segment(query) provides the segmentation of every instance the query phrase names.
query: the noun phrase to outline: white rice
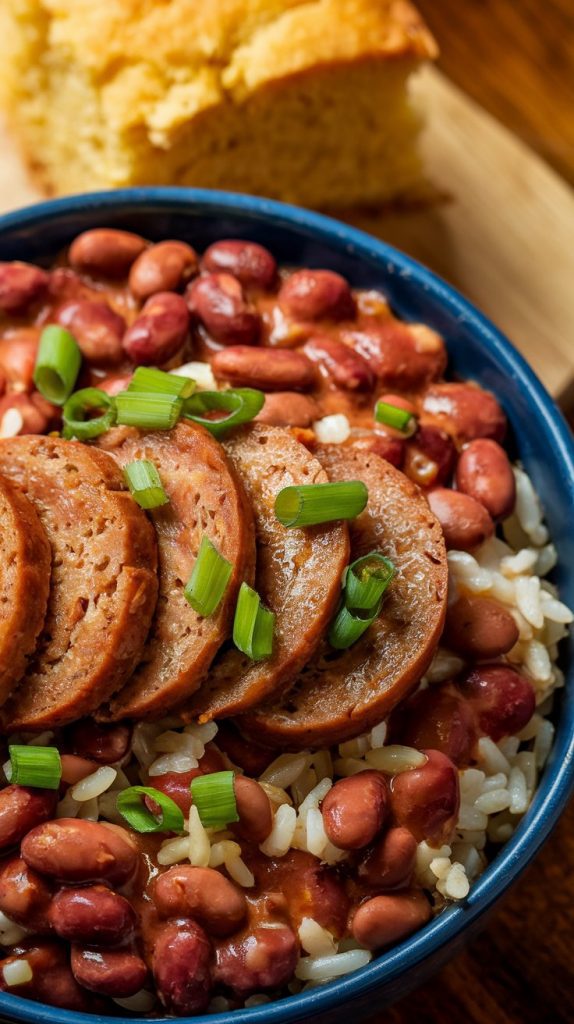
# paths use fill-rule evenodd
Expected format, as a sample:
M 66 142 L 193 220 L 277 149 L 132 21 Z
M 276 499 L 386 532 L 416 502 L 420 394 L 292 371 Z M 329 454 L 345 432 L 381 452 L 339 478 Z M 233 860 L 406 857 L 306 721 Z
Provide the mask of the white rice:
M 322 444 L 330 443 L 335 444 L 340 444 L 344 442 L 349 438 L 351 431 L 349 420 L 344 414 L 332 414 L 314 422 L 313 429 L 318 442 Z
M 217 382 L 212 372 L 211 365 L 207 362 L 197 362 L 191 361 L 173 370 L 168 371 L 176 375 L 191 378 L 196 382 L 196 390 L 200 391 L 205 390 L 210 391 L 214 391 L 218 389 Z
M 33 971 L 27 959 L 17 959 L 9 963 L 2 967 L 2 972 L 5 983 L 8 987 L 23 985 L 33 980 Z
M 117 773 L 115 769 L 109 766 L 102 766 L 70 788 L 69 793 L 72 799 L 80 803 L 93 800 L 101 795 L 112 786 L 116 778 Z

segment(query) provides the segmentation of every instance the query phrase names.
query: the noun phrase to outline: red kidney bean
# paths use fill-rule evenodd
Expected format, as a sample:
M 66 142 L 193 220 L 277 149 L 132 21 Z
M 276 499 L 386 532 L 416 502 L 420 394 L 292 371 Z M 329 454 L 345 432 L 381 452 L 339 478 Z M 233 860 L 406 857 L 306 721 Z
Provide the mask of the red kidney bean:
M 79 984 L 90 991 L 113 998 L 126 998 L 137 993 L 144 985 L 148 976 L 146 964 L 136 952 L 126 949 L 99 949 L 73 945 L 71 953 L 71 966 L 74 977 Z
M 366 901 L 357 908 L 351 920 L 351 931 L 354 938 L 364 947 L 374 950 L 397 943 L 419 929 L 431 919 L 432 913 L 430 904 L 421 891 L 414 890 L 408 893 L 376 896 Z
M 36 826 L 23 839 L 21 849 L 22 856 L 28 865 L 43 874 L 68 882 L 95 882 L 104 881 L 121 886 L 134 875 L 139 859 L 138 850 L 131 836 L 125 829 L 111 824 L 80 819 L 62 818 Z
M 427 496 L 430 508 L 439 521 L 442 528 L 447 548 L 465 551 L 471 551 L 494 534 L 494 523 L 484 506 L 466 494 L 443 488 L 437 488 L 429 492 Z
M 216 951 L 215 981 L 231 989 L 237 996 L 245 996 L 251 992 L 280 987 L 292 979 L 299 954 L 299 947 L 295 934 L 288 926 L 270 927 L 258 926 L 240 938 L 232 939 L 219 945 Z
M 156 878 L 153 888 L 153 900 L 159 914 L 167 918 L 192 918 L 202 925 L 208 933 L 218 937 L 226 937 L 239 929 L 245 919 L 247 912 L 247 902 L 244 895 L 234 884 L 218 871 L 208 867 L 196 867 L 185 865 L 177 865 L 167 870 Z
M 234 787 L 239 823 L 233 826 L 234 830 L 241 836 L 254 843 L 261 843 L 269 836 L 273 825 L 273 817 L 271 805 L 268 796 L 260 785 L 255 780 L 236 774 L 234 781 Z
M 48 916 L 52 892 L 45 879 L 29 867 L 21 857 L 15 857 L 4 864 L 0 873 L 0 911 L 16 923 L 36 933 L 47 933 L 52 929 Z
M 456 471 L 456 484 L 458 489 L 481 503 L 495 520 L 505 518 L 511 514 L 514 508 L 516 496 L 516 486 L 511 464 L 505 451 L 497 442 L 489 438 L 478 438 L 467 445 L 460 454 Z
M 440 846 L 451 838 L 457 819 L 460 799 L 458 773 L 455 766 L 450 759 L 437 750 L 424 749 L 423 753 L 427 756 L 427 763 L 419 768 L 410 769 L 395 776 L 391 784 L 391 807 L 396 822 L 410 831 L 418 841 L 427 840 L 433 845 Z
M 204 253 L 201 262 L 203 270 L 214 273 L 221 272 L 233 275 L 244 287 L 262 290 L 270 289 L 275 283 L 277 276 L 277 264 L 270 251 L 257 243 L 241 240 L 221 240 L 210 245 Z
M 44 399 L 39 403 L 40 394 L 34 391 L 31 395 L 14 392 L 7 392 L 0 400 L 0 423 L 6 412 L 13 409 L 17 410 L 23 422 L 18 434 L 40 434 L 46 432 L 52 417 L 46 414 L 46 408 L 53 409 Z
M 498 441 L 503 440 L 506 429 L 506 418 L 496 398 L 489 392 L 471 383 L 443 382 L 431 385 L 423 395 L 421 409 L 423 421 L 446 431 L 459 444 L 481 437 L 488 437 Z
M 175 355 L 186 341 L 189 325 L 189 314 L 184 298 L 172 292 L 160 292 L 148 299 L 143 308 L 141 313 L 128 329 L 123 338 L 122 344 L 125 354 L 137 365 L 159 365 L 165 363 Z
M 129 276 L 129 289 L 137 299 L 144 300 L 159 292 L 179 290 L 198 270 L 198 255 L 192 247 L 182 241 L 168 240 L 156 244 L 143 251 L 132 265 Z
M 391 715 L 389 730 L 392 741 L 419 749 L 429 748 L 443 753 L 458 766 L 463 766 L 469 763 L 476 739 L 476 723 L 474 713 L 470 706 L 453 687 L 443 685 L 430 687 L 417 693 L 397 707 Z
M 310 360 L 320 366 L 323 374 L 333 382 L 339 388 L 349 391 L 368 391 L 374 387 L 375 377 L 368 363 L 361 355 L 339 340 L 325 335 L 312 337 L 303 347 L 303 351 Z
M 99 724 L 90 719 L 80 719 L 65 730 L 66 743 L 70 746 L 73 751 L 81 756 L 106 765 L 113 764 L 123 759 L 129 750 L 131 739 L 131 728 L 126 724 L 109 725 Z
M 421 487 L 438 486 L 444 485 L 451 477 L 456 459 L 456 450 L 450 437 L 443 431 L 433 427 L 425 426 L 420 426 L 413 438 L 407 441 L 404 469 L 405 474 Z
M 361 451 L 371 452 L 389 462 L 397 468 L 402 468 L 406 447 L 405 440 L 375 428 L 375 431 L 362 432 L 352 431 L 350 445 Z
M 485 597 L 471 595 L 460 597 L 448 607 L 444 638 L 447 645 L 454 651 L 469 660 L 482 660 L 493 659 L 508 652 L 517 642 L 519 635 L 518 627 L 510 612 L 496 600 Z
M 349 850 L 361 849 L 372 842 L 383 826 L 388 811 L 388 789 L 385 776 L 376 770 L 366 770 L 348 778 L 337 781 L 325 797 L 321 807 L 325 831 L 330 841 L 340 849 Z
M 23 387 L 27 392 L 33 388 L 33 377 L 39 343 L 40 332 L 37 327 L 13 329 L 5 332 L 0 343 L 0 367 L 9 383 Z
M 71 754 L 61 754 L 61 763 L 62 769 L 61 782 L 72 786 L 97 770 L 99 766 L 96 762 Z
M 315 270 L 303 269 L 293 273 L 283 282 L 278 295 L 278 303 L 287 315 L 298 320 L 309 321 L 328 320 L 337 321 L 352 319 L 355 313 L 355 303 L 348 283 L 340 274 L 327 270 Z
M 110 278 L 120 278 L 126 275 L 134 261 L 149 245 L 140 235 L 117 229 L 102 228 L 85 231 L 76 237 L 69 249 L 69 261 L 72 267 L 78 271 Z
M 212 947 L 203 929 L 192 920 L 177 920 L 165 925 L 159 934 L 154 947 L 152 961 L 152 969 L 158 994 L 167 1011 L 179 1016 L 201 1012 L 207 1007 L 212 987 L 211 963 L 212 959 Z
M 310 917 L 339 937 L 344 933 L 349 905 L 349 899 L 343 884 L 334 870 L 320 864 L 317 858 L 310 854 L 299 850 L 289 850 L 285 856 L 276 860 L 261 855 L 249 862 L 255 876 L 258 891 L 283 894 L 288 904 L 289 915 L 294 927 L 298 927 L 304 917 Z
M 415 866 L 417 843 L 414 837 L 407 829 L 399 827 L 389 829 L 370 851 L 365 859 L 358 865 L 358 876 L 372 887 L 386 889 L 394 889 L 404 887 L 410 883 Z
M 6 390 L 7 382 L 6 376 L 3 370 L 0 367 L 0 396 L 4 395 Z
M 123 358 L 122 340 L 126 327 L 124 319 L 105 302 L 89 300 L 72 300 L 57 309 L 56 320 L 73 334 L 84 357 L 95 366 L 112 366 L 121 362 Z
M 218 725 L 217 744 L 228 756 L 233 763 L 239 767 L 250 777 L 258 777 L 276 757 L 276 752 L 242 736 L 238 729 L 228 721 L 221 721 Z
M 446 350 L 442 338 L 432 333 L 433 343 L 420 346 L 411 326 L 395 319 L 390 319 L 361 330 L 352 329 L 347 334 L 345 340 L 366 359 L 382 385 L 390 389 L 409 390 L 420 388 L 441 375 L 445 371 L 447 360 Z
M 480 730 L 496 742 L 504 737 L 518 733 L 527 725 L 535 710 L 536 703 L 534 690 L 529 680 L 509 666 L 502 664 L 476 666 L 456 683 L 460 691 L 476 710 Z
M 0 311 L 7 313 L 22 313 L 33 303 L 40 299 L 46 291 L 49 283 L 49 276 L 47 272 L 31 264 L 16 261 L 12 262 L 0 262 Z
M 64 1009 L 90 1013 L 100 1012 L 102 1007 L 81 988 L 76 981 L 69 966 L 65 948 L 53 942 L 35 942 L 20 945 L 12 950 L 12 955 L 1 962 L 3 967 L 16 960 L 27 959 L 34 975 L 31 981 L 19 986 L 7 986 L 0 969 L 0 988 L 13 994 Z
M 264 405 L 260 413 L 255 417 L 255 421 L 274 426 L 297 427 L 307 428 L 316 420 L 320 418 L 321 413 L 318 404 L 311 396 L 303 395 L 293 391 L 284 391 L 266 394 Z
M 57 791 L 51 790 L 35 789 L 17 785 L 10 785 L 0 790 L 0 849 L 6 849 L 20 842 L 27 832 L 49 819 L 54 811 L 57 800 Z
M 208 745 L 205 750 L 204 756 L 200 759 L 198 767 L 185 772 L 168 772 L 158 776 L 154 776 L 149 779 L 150 785 L 164 793 L 174 800 L 187 817 L 192 803 L 190 786 L 193 779 L 202 774 L 208 774 L 226 769 L 227 766 L 218 750 Z
M 49 911 L 49 920 L 57 935 L 68 941 L 107 946 L 128 942 L 133 936 L 137 922 L 137 915 L 128 900 L 103 885 L 96 885 L 77 888 L 63 888 L 54 896 Z
M 185 293 L 190 313 L 202 324 L 213 339 L 223 345 L 248 345 L 256 343 L 260 329 L 260 319 L 247 303 L 240 282 L 229 273 L 211 273 L 198 278 L 189 285 Z
M 231 346 L 216 353 L 211 362 L 213 373 L 218 380 L 225 380 L 235 386 L 259 388 L 265 391 L 308 390 L 315 384 L 315 373 L 313 365 L 302 353 L 293 350 L 266 348 L 256 348 L 243 345 Z
M 126 374 L 120 374 L 107 376 L 103 379 L 99 378 L 92 382 L 92 386 L 99 388 L 109 395 L 114 397 L 121 392 L 127 389 L 132 379 L 133 374 L 130 373 Z

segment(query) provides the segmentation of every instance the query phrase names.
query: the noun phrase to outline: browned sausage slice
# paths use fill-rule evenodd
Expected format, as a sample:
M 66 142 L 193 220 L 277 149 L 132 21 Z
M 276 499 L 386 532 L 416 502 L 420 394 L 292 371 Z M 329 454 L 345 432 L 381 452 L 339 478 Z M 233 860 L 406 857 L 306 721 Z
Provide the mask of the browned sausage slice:
M 77 443 L 49 437 L 23 436 L 0 442 L 0 471 L 9 477 L 33 503 L 52 547 L 51 590 L 45 624 L 36 652 L 18 688 L 3 709 L 0 721 L 4 730 L 41 729 L 66 723 L 95 709 L 102 700 L 129 676 L 141 653 L 149 627 L 157 593 L 155 535 L 146 517 L 125 489 L 121 473 L 110 456 Z
M 332 445 L 320 447 L 317 454 L 332 480 L 362 479 L 369 491 L 369 505 L 351 525 L 351 548 L 353 560 L 377 548 L 393 561 L 398 571 L 390 587 L 380 617 L 353 647 L 338 653 L 325 640 L 313 660 L 307 664 L 292 687 L 273 703 L 268 703 L 238 721 L 241 728 L 263 742 L 293 748 L 320 746 L 349 738 L 377 723 L 404 697 L 424 673 L 434 653 L 444 622 L 447 592 L 447 561 L 441 528 L 420 491 L 404 475 L 376 455 Z
M 204 677 L 217 651 L 229 634 L 239 586 L 244 579 L 252 579 L 255 558 L 253 520 L 242 487 L 220 444 L 203 428 L 181 423 L 172 431 L 151 433 L 141 437 L 133 430 L 111 453 L 122 466 L 136 459 L 147 459 L 156 464 L 170 502 L 151 513 L 158 539 L 160 592 L 156 614 L 141 662 L 129 682 L 100 713 L 99 717 L 115 720 L 125 717 L 152 717 L 160 715 L 195 691 Z M 222 555 L 232 563 L 233 571 L 223 599 L 213 615 L 206 619 L 193 610 L 184 597 L 183 590 L 191 574 L 204 532 Z
M 34 650 L 38 636 L 43 626 L 49 593 L 51 564 L 51 549 L 44 529 L 32 504 L 5 477 L 0 477 L 0 705 L 5 702 L 14 686 L 25 672 L 27 660 Z
M 254 510 L 257 536 L 257 569 L 255 586 L 262 600 L 276 615 L 273 656 L 255 663 L 235 648 L 227 650 L 215 663 L 207 679 L 191 703 L 182 710 L 185 718 L 205 721 L 238 713 L 253 707 L 298 671 L 314 651 L 331 616 L 339 593 L 341 576 L 348 559 L 349 544 L 347 525 L 336 523 L 304 529 L 285 529 L 273 513 L 276 494 L 286 486 L 324 482 L 328 479 L 320 463 L 285 428 L 258 426 L 247 427 L 225 442 L 225 448 L 243 481 Z

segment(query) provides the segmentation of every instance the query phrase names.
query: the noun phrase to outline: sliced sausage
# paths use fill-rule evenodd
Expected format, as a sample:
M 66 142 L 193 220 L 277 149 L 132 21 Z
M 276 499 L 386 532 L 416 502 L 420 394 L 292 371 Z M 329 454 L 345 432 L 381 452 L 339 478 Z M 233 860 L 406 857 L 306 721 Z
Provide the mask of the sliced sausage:
M 91 711 L 130 675 L 141 654 L 155 604 L 157 592 L 156 541 L 150 524 L 125 487 L 122 474 L 109 455 L 81 444 L 52 437 L 26 436 L 0 441 L 0 471 L 8 476 L 33 503 L 52 546 L 53 565 L 51 590 L 44 629 L 35 654 L 19 687 L 2 710 L 1 725 L 6 731 L 47 728 L 63 724 Z
M 397 573 L 390 586 L 380 615 L 359 641 L 345 651 L 335 652 L 324 638 L 316 654 L 276 701 L 267 703 L 240 720 L 241 728 L 262 742 L 289 747 L 323 746 L 350 737 L 379 722 L 409 691 L 422 676 L 432 658 L 442 630 L 446 610 L 447 574 L 446 552 L 440 526 L 418 489 L 404 475 L 375 455 L 333 445 L 318 448 L 317 454 L 332 480 L 362 479 L 369 491 L 368 507 L 351 525 L 351 559 L 377 549 L 393 561 Z
M 253 571 L 254 549 L 252 518 L 241 484 L 223 449 L 203 428 L 181 423 L 173 431 L 130 437 L 111 453 L 121 466 L 138 459 L 146 459 L 158 466 L 169 503 L 151 512 L 158 539 L 160 563 L 160 591 L 157 611 L 141 662 L 127 684 L 100 713 L 100 718 L 147 717 L 160 715 L 197 689 L 218 649 L 227 637 L 231 627 L 238 589 L 244 578 L 250 579 Z M 183 590 L 190 577 L 204 532 L 233 567 L 231 578 L 219 607 L 207 620 L 193 610 L 184 597 Z
M 34 650 L 44 622 L 49 594 L 51 566 L 51 549 L 46 533 L 32 503 L 5 478 L 0 476 L 0 704 L 5 702 L 14 686 L 24 674 L 28 660 Z
M 206 721 L 242 712 L 258 703 L 296 673 L 316 648 L 331 616 L 339 594 L 341 574 L 348 559 L 348 534 L 345 524 L 333 523 L 306 529 L 287 529 L 279 523 L 273 510 L 276 494 L 285 486 L 327 481 L 327 477 L 319 462 L 285 429 L 259 426 L 247 427 L 223 444 L 243 482 L 254 510 L 257 539 L 257 570 L 255 587 L 264 604 L 276 614 L 273 652 L 270 658 L 255 663 L 237 649 L 228 650 L 216 660 L 206 681 L 182 712 L 185 718 Z

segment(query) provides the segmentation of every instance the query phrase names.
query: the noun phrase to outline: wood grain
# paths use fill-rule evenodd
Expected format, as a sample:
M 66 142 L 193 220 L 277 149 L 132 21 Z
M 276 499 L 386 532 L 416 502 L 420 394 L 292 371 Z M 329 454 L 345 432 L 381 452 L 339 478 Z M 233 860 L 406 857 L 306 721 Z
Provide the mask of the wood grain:
M 574 185 L 574 5 L 571 0 L 415 0 L 438 39 L 441 51 L 439 65 L 449 77 L 543 157 Z

